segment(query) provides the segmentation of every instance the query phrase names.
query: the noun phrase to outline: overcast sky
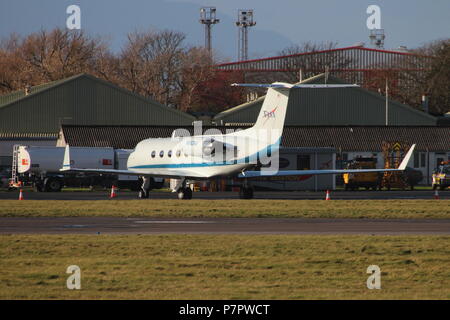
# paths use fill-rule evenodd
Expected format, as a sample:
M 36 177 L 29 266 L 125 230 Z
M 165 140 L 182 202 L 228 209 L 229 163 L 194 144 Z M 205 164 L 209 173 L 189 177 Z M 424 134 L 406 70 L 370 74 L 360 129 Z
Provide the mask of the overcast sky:
M 254 9 L 254 14 L 257 24 L 249 32 L 249 58 L 256 58 L 274 55 L 284 47 L 306 41 L 320 42 L 325 41 L 337 41 L 340 47 L 349 46 L 359 42 L 369 43 L 366 21 L 369 16 L 365 11 L 369 5 L 379 5 L 381 9 L 381 27 L 386 30 L 386 49 L 395 49 L 402 45 L 413 48 L 431 40 L 450 37 L 450 0 L 296 0 L 126 0 L 122 1 L 110 0 L 0 0 L 0 37 L 4 37 L 14 32 L 24 35 L 44 28 L 65 27 L 67 18 L 66 8 L 73 3 L 81 7 L 81 28 L 92 35 L 100 35 L 109 41 L 113 50 L 118 51 L 125 40 L 127 33 L 136 30 L 145 30 L 149 28 L 170 29 L 184 32 L 187 36 L 187 42 L 194 45 L 203 45 L 204 41 L 203 27 L 199 23 L 199 7 L 204 6 L 216 6 L 217 16 L 222 21 L 213 27 L 213 47 L 219 52 L 221 57 L 235 60 L 237 55 L 237 28 L 234 23 L 237 17 L 237 9 Z

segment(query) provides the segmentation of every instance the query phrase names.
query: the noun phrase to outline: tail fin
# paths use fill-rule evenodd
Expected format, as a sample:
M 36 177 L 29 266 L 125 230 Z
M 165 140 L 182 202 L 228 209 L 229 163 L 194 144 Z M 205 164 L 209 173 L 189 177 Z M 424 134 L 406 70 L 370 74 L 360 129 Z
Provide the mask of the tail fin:
M 255 134 L 266 141 L 268 145 L 279 145 L 284 125 L 286 114 L 289 97 L 289 90 L 292 86 L 291 84 L 283 83 L 274 83 L 272 84 L 233 84 L 233 86 L 256 87 L 268 88 L 268 90 L 256 121 L 253 127 L 249 129 L 254 134 Z
M 337 88 L 356 87 L 359 85 L 347 84 L 296 84 L 296 85 L 280 82 L 276 82 L 271 84 L 232 84 L 232 86 L 268 88 L 262 107 L 255 124 L 250 130 L 266 131 L 269 136 L 267 143 L 270 145 L 279 144 L 280 142 L 285 120 L 289 98 L 290 90 L 299 88 L 308 89 Z
M 283 130 L 289 98 L 289 89 L 285 88 L 269 88 L 265 97 L 264 101 L 257 119 L 253 127 L 254 129 L 273 130 L 281 131 Z

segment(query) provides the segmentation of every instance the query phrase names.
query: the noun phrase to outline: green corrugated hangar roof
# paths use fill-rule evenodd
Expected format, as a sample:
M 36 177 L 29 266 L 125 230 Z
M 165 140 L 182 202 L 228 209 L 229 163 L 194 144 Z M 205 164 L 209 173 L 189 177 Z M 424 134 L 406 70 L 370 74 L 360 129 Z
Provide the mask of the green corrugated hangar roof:
M 156 125 L 160 124 L 173 125 L 191 125 L 196 118 L 188 114 L 161 104 L 149 98 L 144 97 L 87 74 L 81 74 L 68 78 L 37 86 L 31 88 L 28 95 L 22 90 L 0 97 L 0 132 L 29 133 L 58 133 L 62 123 L 82 125 Z
M 385 125 L 385 97 L 379 94 L 360 87 L 355 88 L 337 89 L 301 89 L 291 91 L 286 120 L 286 125 L 301 126 L 310 125 L 314 126 L 367 125 Z M 389 125 L 416 126 L 436 125 L 437 119 L 433 116 L 393 100 L 389 100 Z M 264 95 L 252 101 L 226 110 L 216 115 L 213 120 L 219 125 L 234 124 L 251 124 L 255 122 L 264 100 Z M 314 84 L 325 83 L 325 73 L 308 79 L 300 82 Z M 346 82 L 329 75 L 327 83 L 332 84 L 337 84 Z

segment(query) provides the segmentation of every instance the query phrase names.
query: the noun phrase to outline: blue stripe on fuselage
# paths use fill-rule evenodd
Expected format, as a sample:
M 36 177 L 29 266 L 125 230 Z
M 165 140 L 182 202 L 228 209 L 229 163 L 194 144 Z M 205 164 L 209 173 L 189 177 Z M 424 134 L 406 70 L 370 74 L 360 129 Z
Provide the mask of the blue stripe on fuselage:
M 279 147 L 281 137 L 275 144 L 268 146 L 261 150 L 255 153 L 254 155 L 239 159 L 235 160 L 219 162 L 214 162 L 192 163 L 168 164 L 141 165 L 137 166 L 129 167 L 129 169 L 141 169 L 162 168 L 186 168 L 207 167 L 224 166 L 238 164 L 249 163 L 251 159 L 257 159 L 258 155 L 263 153 L 267 154 L 267 150 L 270 148 L 271 153 Z

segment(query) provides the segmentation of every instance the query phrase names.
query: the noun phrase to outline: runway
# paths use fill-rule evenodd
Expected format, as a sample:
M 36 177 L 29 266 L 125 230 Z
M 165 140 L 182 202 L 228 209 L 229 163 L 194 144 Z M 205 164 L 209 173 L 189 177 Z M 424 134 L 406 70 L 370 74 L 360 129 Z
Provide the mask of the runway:
M 335 200 L 384 199 L 382 200 L 393 199 L 433 199 L 434 191 L 428 190 L 405 191 L 397 190 L 395 191 L 331 191 L 331 198 Z M 105 200 L 109 198 L 110 194 L 110 189 L 105 191 L 83 192 L 36 192 L 24 191 L 24 198 L 30 200 Z M 277 192 L 259 191 L 254 192 L 254 199 L 278 199 L 293 200 L 297 199 L 301 200 L 306 199 L 325 199 L 325 191 L 314 192 L 310 191 L 294 191 L 290 192 L 286 191 Z M 237 192 L 193 192 L 193 199 L 204 199 L 208 200 L 221 199 L 239 199 Z M 151 192 L 148 200 L 157 199 L 177 199 L 176 193 L 166 192 L 155 191 Z M 121 191 L 117 191 L 118 199 L 128 200 L 137 199 L 137 192 Z M 18 191 L 12 191 L 10 192 L 0 192 L 0 200 L 5 199 L 14 200 L 18 198 Z M 441 199 L 450 199 L 450 190 L 439 191 L 439 195 Z
M 442 235 L 450 235 L 450 219 L 440 220 L 431 220 L 417 219 L 413 220 L 381 219 L 300 219 L 244 218 L 172 219 L 121 218 L 113 217 L 71 217 L 57 218 L 51 217 L 41 218 L 36 217 L 20 218 L 6 217 L 0 219 L 0 234 L 133 234 L 278 234 L 316 234 L 320 235 L 335 234 L 395 235 L 421 235 L 425 234 Z

